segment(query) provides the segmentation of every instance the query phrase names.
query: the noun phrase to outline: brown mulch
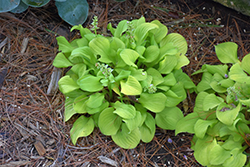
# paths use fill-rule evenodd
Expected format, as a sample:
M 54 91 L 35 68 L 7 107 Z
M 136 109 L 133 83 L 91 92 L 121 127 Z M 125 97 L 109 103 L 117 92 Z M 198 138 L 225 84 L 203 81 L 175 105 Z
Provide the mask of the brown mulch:
M 69 40 L 77 37 L 77 33 L 69 32 L 70 26 L 60 19 L 53 3 L 41 8 L 30 8 L 25 12 L 21 14 L 4 13 L 0 14 L 0 163 L 0 167 L 15 166 L 80 166 L 84 167 L 95 166 L 172 166 L 201 166 L 195 161 L 190 145 L 192 136 L 188 134 L 180 134 L 175 136 L 173 131 L 158 129 L 152 142 L 139 144 L 136 149 L 126 150 L 116 146 L 110 137 L 102 135 L 97 128 L 89 137 L 79 139 L 76 146 L 72 145 L 69 134 L 73 120 L 65 123 L 63 119 L 64 105 L 64 96 L 57 90 L 51 93 L 47 93 L 54 68 L 52 64 L 57 51 L 57 47 L 55 38 L 58 34 L 66 36 Z M 98 15 L 100 29 L 105 34 L 108 22 L 115 24 L 124 19 L 129 20 L 139 18 L 143 15 L 148 22 L 157 19 L 168 26 L 170 32 L 178 32 L 186 38 L 189 46 L 187 56 L 190 60 L 190 64 L 183 69 L 189 76 L 204 64 L 215 64 L 219 63 L 214 51 L 214 45 L 220 43 L 228 41 L 236 42 L 239 46 L 238 54 L 240 59 L 250 51 L 250 26 L 249 17 L 243 16 L 235 12 L 212 3 L 201 0 L 178 0 L 174 2 L 158 0 L 148 0 L 117 2 L 112 0 L 100 1 L 89 0 L 90 10 L 88 18 L 83 26 L 88 27 L 94 15 Z M 186 113 L 192 112 L 195 97 L 191 94 L 188 99 L 188 108 L 185 103 L 179 105 Z M 192 77 L 195 83 L 199 82 L 199 77 Z

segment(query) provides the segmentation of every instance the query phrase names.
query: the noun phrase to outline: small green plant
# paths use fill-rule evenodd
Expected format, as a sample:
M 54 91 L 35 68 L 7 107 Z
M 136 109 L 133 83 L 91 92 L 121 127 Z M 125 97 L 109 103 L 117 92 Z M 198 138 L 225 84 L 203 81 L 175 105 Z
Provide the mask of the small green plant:
M 90 135 L 95 127 L 98 127 L 103 134 L 110 136 L 117 145 L 127 149 L 135 148 L 141 140 L 144 142 L 150 142 L 153 138 L 155 133 L 156 125 L 162 128 L 174 130 L 178 120 L 183 117 L 182 111 L 175 106 L 186 98 L 186 90 L 188 89 L 192 92 L 195 86 L 189 77 L 183 72 L 181 68 L 190 62 L 185 55 L 187 48 L 187 43 L 182 35 L 175 33 L 168 34 L 168 28 L 162 24 L 157 20 L 150 22 L 145 22 L 145 18 L 143 17 L 131 21 L 125 20 L 121 21 L 115 29 L 109 23 L 108 28 L 113 36 L 106 37 L 96 33 L 98 20 L 94 18 L 92 23 L 94 34 L 88 29 L 81 26 L 74 26 L 71 30 L 79 30 L 81 35 L 81 39 L 76 39 L 69 43 L 63 36 L 57 38 L 60 52 L 55 58 L 53 65 L 59 68 L 70 67 L 70 70 L 58 82 L 60 91 L 65 95 L 65 110 L 64 117 L 67 122 L 73 115 L 77 114 L 78 118 L 74 123 L 70 133 L 73 144 L 76 144 L 78 138 Z
M 183 132 L 194 133 L 192 148 L 196 159 L 202 166 L 223 166 L 227 167 L 231 166 L 236 167 L 241 167 L 245 165 L 250 166 L 248 159 L 249 153 L 246 149 L 250 146 L 249 136 L 250 134 L 249 124 L 250 100 L 250 54 L 248 54 L 240 61 L 238 60 L 237 53 L 237 44 L 230 42 L 225 42 L 214 47 L 219 60 L 225 65 L 203 65 L 201 69 L 193 74 L 203 73 L 202 79 L 197 86 L 198 94 L 195 103 L 194 111 L 183 118 L 176 124 L 176 134 Z M 228 63 L 232 64 L 231 66 L 227 65 Z

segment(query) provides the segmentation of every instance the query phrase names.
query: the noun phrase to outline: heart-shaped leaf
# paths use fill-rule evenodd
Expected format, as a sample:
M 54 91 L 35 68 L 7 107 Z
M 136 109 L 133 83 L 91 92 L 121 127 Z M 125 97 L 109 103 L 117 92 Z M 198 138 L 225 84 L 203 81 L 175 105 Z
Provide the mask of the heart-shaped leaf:
M 125 123 L 122 123 L 121 130 L 122 131 L 119 131 L 114 135 L 111 136 L 114 142 L 119 146 L 125 149 L 132 149 L 134 148 L 139 144 L 140 140 L 140 133 L 139 128 L 137 128 L 130 132 Z
M 73 65 L 65 56 L 62 52 L 61 52 L 57 54 L 53 62 L 53 66 L 57 67 L 58 68 L 65 68 L 70 66 L 74 66 Z
M 151 23 L 143 23 L 139 25 L 135 30 L 134 35 L 135 33 L 134 37 L 136 41 L 138 46 L 142 44 L 146 38 L 148 34 L 148 30 L 149 31 L 153 29 L 157 28 L 159 27 L 155 24 Z
M 66 94 L 73 91 L 78 89 L 80 88 L 78 84 L 68 75 L 64 76 L 58 81 L 58 83 L 60 91 L 64 94 Z
M 130 75 L 128 78 L 128 79 L 125 83 L 123 80 L 119 83 L 121 83 L 121 92 L 126 95 L 140 95 L 142 91 L 142 89 L 141 85 L 134 77 Z
M 77 82 L 81 89 L 85 91 L 92 92 L 96 92 L 102 90 L 103 88 L 102 84 L 100 83 L 100 79 L 101 78 L 90 75 L 86 75 L 82 76 L 81 78 L 79 78 Z
M 155 134 L 156 127 L 155 126 L 155 120 L 151 114 L 150 113 L 146 113 L 146 117 L 145 121 L 141 127 L 139 128 L 141 135 L 141 139 L 142 141 L 147 143 L 151 141 L 153 138 Z
M 4 0 L 0 0 L 0 13 L 5 12 L 11 11 L 12 10 L 16 8 L 20 4 L 20 0 L 7 0 L 9 1 Z
M 175 134 L 177 135 L 178 133 L 185 132 L 192 133 L 196 132 L 194 130 L 194 126 L 197 121 L 199 118 L 198 114 L 195 112 L 190 114 L 189 114 L 186 116 L 182 118 L 177 122 L 175 130 Z
M 77 119 L 74 123 L 71 130 L 70 129 L 70 134 L 72 142 L 75 146 L 76 143 L 78 138 L 81 137 L 85 137 L 89 135 L 93 132 L 95 126 L 94 125 L 94 120 L 90 117 L 88 117 L 88 118 L 82 115 L 82 116 Z
M 101 132 L 105 135 L 115 135 L 120 128 L 122 121 L 122 119 L 116 114 L 112 112 L 114 112 L 114 108 L 112 107 L 104 109 L 101 113 L 100 113 L 98 122 L 98 126 Z
M 26 5 L 34 7 L 41 7 L 47 4 L 50 0 L 22 0 Z
M 20 1 L 20 4 L 15 8 L 10 11 L 13 13 L 21 13 L 28 9 L 28 5 L 27 5 L 22 1 Z M 1 3 L 0 5 L 1 7 Z
M 237 53 L 238 45 L 236 43 L 232 42 L 225 42 L 220 44 L 219 44 L 215 46 L 215 51 L 218 58 L 222 63 L 231 63 L 233 64 L 239 62 L 239 61 L 237 57 Z
M 244 71 L 246 71 L 250 76 L 250 64 L 249 66 L 250 58 L 250 52 L 249 54 L 245 55 L 242 60 L 241 66 Z
M 198 138 L 202 139 L 204 137 L 209 126 L 212 126 L 218 122 L 217 120 L 208 120 L 198 119 L 198 120 L 195 124 L 194 128 L 195 134 Z
M 228 105 L 225 103 L 220 104 L 217 108 L 216 113 L 217 118 L 223 123 L 227 125 L 232 125 L 238 114 L 241 108 L 241 103 L 238 104 L 236 108 L 230 109 Z
M 159 64 L 159 66 L 158 71 L 162 73 L 163 74 L 168 74 L 174 69 L 177 64 L 177 60 L 176 56 L 166 56 Z
M 120 53 L 120 55 L 122 59 L 126 64 L 130 66 L 137 67 L 134 63 L 137 59 L 139 56 L 139 54 L 135 51 L 131 49 L 123 49 Z
M 182 118 L 183 118 L 183 114 L 181 110 L 179 108 L 175 107 L 167 108 L 167 106 L 164 110 L 159 113 L 156 114 L 155 119 L 157 126 L 159 126 L 161 128 L 169 130 L 174 130 L 176 127 L 177 122 Z
M 223 103 L 224 100 L 222 98 L 218 97 L 214 94 L 209 94 L 204 98 L 203 105 L 203 110 L 205 111 L 209 111 L 207 110 L 212 109 L 214 108 L 222 103 Z
M 142 93 L 139 99 L 138 99 L 139 101 L 142 105 L 143 106 L 149 110 L 153 112 L 158 113 L 162 111 L 165 107 L 165 103 L 167 99 L 167 97 L 162 93 L 148 94 L 150 93 Z
M 136 115 L 136 109 L 134 108 L 135 107 L 129 104 L 125 104 L 118 101 L 115 101 L 117 102 L 113 104 L 113 106 L 115 109 L 114 113 L 118 115 L 122 118 L 127 119 L 133 119 Z
M 85 0 L 66 0 L 68 1 L 60 2 L 56 1 L 56 3 L 55 3 L 57 7 L 59 16 L 65 21 L 70 24 L 73 25 L 83 24 L 86 20 L 88 15 L 89 6 L 87 1 Z

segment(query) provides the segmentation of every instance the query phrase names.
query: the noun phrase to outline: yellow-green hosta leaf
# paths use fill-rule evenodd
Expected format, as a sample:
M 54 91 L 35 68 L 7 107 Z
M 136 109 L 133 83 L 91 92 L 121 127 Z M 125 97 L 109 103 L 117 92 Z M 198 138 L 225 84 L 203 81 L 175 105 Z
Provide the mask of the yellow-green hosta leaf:
M 78 138 L 81 137 L 85 137 L 89 135 L 93 132 L 95 126 L 94 125 L 94 120 L 90 117 L 80 116 L 82 117 L 80 117 L 75 121 L 71 130 L 70 129 L 70 134 L 72 142 L 75 146 L 76 143 Z
M 58 81 L 58 83 L 60 91 L 64 94 L 66 94 L 80 88 L 78 84 L 68 75 L 64 76 Z
M 218 97 L 214 94 L 209 94 L 204 98 L 203 105 L 203 110 L 205 111 L 209 111 L 207 110 L 212 109 L 214 108 L 222 103 L 223 103 L 224 100 L 222 98 Z
M 74 98 L 66 97 L 65 102 L 64 118 L 64 122 L 68 121 L 75 113 L 76 115 L 76 111 L 75 111 L 73 106 L 74 102 Z
M 175 56 L 166 56 L 159 64 L 159 66 L 158 71 L 162 73 L 163 74 L 168 74 L 173 71 L 174 67 L 175 68 L 177 64 L 177 57 Z
M 128 25 L 127 21 L 128 23 L 128 20 L 123 20 L 118 23 L 117 27 L 114 32 L 114 37 L 120 38 L 125 31 L 127 30 Z
M 125 149 L 132 149 L 134 148 L 139 144 L 140 140 L 140 133 L 139 128 L 135 128 L 134 130 L 130 132 L 125 123 L 122 123 L 121 130 L 122 131 L 119 131 L 114 135 L 111 136 L 114 142 L 119 146 Z
M 150 22 L 155 24 L 158 25 L 159 29 L 151 30 L 153 31 L 152 33 L 154 34 L 156 42 L 159 43 L 160 43 L 161 40 L 166 36 L 168 32 L 168 28 L 164 25 L 158 20 L 153 20 L 155 21 Z
M 165 37 L 164 37 L 160 43 L 160 45 L 161 47 L 167 44 L 168 43 L 172 42 L 174 46 L 178 48 L 178 55 L 185 55 L 187 51 L 188 47 L 187 48 L 187 43 L 184 37 L 181 35 L 177 33 L 170 33 L 172 34 L 169 34 Z
M 139 54 L 135 51 L 131 49 L 123 49 L 120 53 L 120 55 L 122 59 L 126 64 L 130 66 L 137 67 L 134 63 L 137 59 L 139 56 Z
M 177 65 L 175 67 L 176 70 L 180 69 L 180 68 L 189 64 L 190 62 L 188 58 L 184 55 L 183 54 L 181 55 L 176 55 L 177 59 Z
M 234 64 L 230 69 L 229 76 L 229 78 L 240 83 L 245 83 L 250 84 L 250 77 L 244 72 L 239 63 Z
M 143 62 L 148 63 L 150 63 L 154 61 L 159 59 L 160 49 L 159 50 L 158 46 L 154 45 L 150 45 L 152 46 L 147 47 L 145 51 L 143 56 L 145 57 L 145 61 L 144 59 Z
M 61 51 L 60 53 L 58 53 L 53 62 L 53 66 L 57 67 L 58 68 L 65 68 L 70 66 L 74 66 L 73 65 L 65 56 Z
M 155 124 L 155 120 L 151 114 L 147 112 L 146 114 L 146 118 L 144 123 L 143 124 L 139 129 L 141 134 L 141 139 L 142 141 L 147 143 L 151 141 L 153 138 L 155 134 L 156 127 Z
M 240 167 L 244 166 L 247 160 L 247 155 L 243 153 L 242 152 L 242 148 L 235 148 L 235 149 L 231 151 L 231 157 L 226 160 L 223 165 L 225 166 Z
M 74 104 L 74 109 L 77 113 L 84 114 L 82 113 L 87 113 L 86 106 L 87 108 L 86 103 L 86 102 L 88 99 L 87 95 L 84 94 L 80 96 L 76 98 L 75 97 Z
M 212 148 L 211 149 L 209 153 L 209 160 L 210 164 L 214 165 L 218 165 L 222 164 L 228 159 L 232 156 L 231 155 L 230 151 L 225 150 L 223 147 L 218 144 L 217 144 Z
M 202 80 L 198 83 L 197 87 L 197 91 L 200 92 L 211 89 L 210 83 L 212 79 L 212 77 L 213 77 L 211 73 L 207 72 L 204 72 L 202 76 Z
M 129 130 L 132 131 L 136 128 L 138 128 L 141 122 L 142 117 L 140 112 L 138 111 L 136 111 L 136 113 L 134 117 L 130 119 L 123 119 L 123 123 L 124 121 L 126 125 Z
M 77 82 L 81 89 L 88 92 L 96 92 L 102 90 L 103 88 L 102 84 L 100 83 L 100 79 L 101 78 L 90 75 L 86 75 L 82 76 L 81 78 L 79 78 Z
M 104 100 L 104 94 L 98 93 L 94 93 L 96 94 L 92 94 L 89 98 L 86 104 L 87 104 L 88 107 L 93 108 L 97 108 L 101 106 L 103 104 Z
M 113 106 L 115 109 L 114 113 L 120 116 L 121 118 L 126 119 L 133 119 L 136 115 L 136 111 L 135 107 L 129 104 L 122 103 L 118 101 L 115 101 L 117 102 L 113 104 Z
M 88 62 L 91 62 L 92 64 L 96 63 L 96 58 L 91 50 L 88 46 L 82 46 L 84 47 L 79 47 L 75 49 L 71 52 L 71 55 L 69 56 L 69 60 L 74 63 Z
M 165 93 L 163 94 L 165 94 L 167 98 L 166 103 L 166 107 L 175 107 L 177 105 L 187 97 L 186 92 L 182 83 L 178 82 L 172 87 L 172 88 Z
M 175 130 L 175 135 L 177 135 L 179 133 L 186 132 L 190 133 L 194 133 L 195 132 L 194 130 L 194 126 L 197 121 L 199 118 L 198 113 L 194 112 L 190 114 L 189 114 L 186 116 L 182 118 L 177 122 Z
M 164 80 L 160 72 L 157 70 L 153 68 L 148 68 L 147 70 L 147 74 L 152 76 L 153 79 L 152 82 L 153 85 L 156 86 L 164 82 Z
M 219 44 L 215 46 L 215 51 L 218 58 L 222 63 L 231 63 L 233 64 L 239 62 L 237 55 L 237 53 L 238 45 L 236 43 L 232 42 L 226 42 Z
M 195 124 L 194 128 L 195 134 L 198 138 L 202 139 L 205 135 L 209 126 L 211 126 L 215 125 L 218 121 L 216 119 L 212 120 L 208 120 L 198 119 L 198 120 Z
M 195 152 L 194 153 L 195 158 L 201 165 L 205 166 L 209 165 L 210 160 L 209 158 L 210 152 L 213 147 L 217 145 L 216 139 L 212 139 L 214 138 L 211 136 L 207 136 L 207 135 L 202 139 L 198 139 L 195 144 L 194 147 Z
M 138 80 L 134 78 L 134 77 L 130 75 L 128 78 L 128 80 L 126 82 L 122 81 L 124 80 L 120 81 L 121 85 L 121 93 L 125 94 L 126 95 L 140 95 L 142 91 L 142 89 L 141 85 Z
M 146 93 L 142 93 L 139 99 L 138 98 L 139 102 L 143 105 L 142 106 L 153 112 L 158 113 L 162 111 L 165 107 L 165 105 L 167 98 L 163 93 L 158 93 L 152 94 Z
M 232 125 L 238 114 L 241 108 L 241 103 L 238 104 L 236 108 L 230 109 L 232 108 L 228 108 L 231 106 L 229 106 L 225 103 L 223 103 L 217 107 L 216 114 L 217 118 L 223 123 L 227 125 Z
M 104 109 L 101 113 L 100 113 L 98 121 L 98 126 L 101 132 L 105 135 L 115 135 L 120 128 L 122 121 L 122 119 L 116 114 L 112 112 L 114 112 L 114 108 L 112 107 Z
M 120 49 L 125 49 L 125 45 L 123 41 L 121 39 L 114 37 L 113 36 L 111 43 L 110 42 L 110 47 L 116 51 L 118 51 Z
M 70 52 L 74 49 L 64 36 L 60 36 L 56 38 L 59 48 L 58 50 L 63 52 L 66 53 Z
M 110 55 L 111 54 L 110 47 L 110 42 L 107 38 L 103 37 L 97 37 L 93 39 L 89 42 L 89 46 L 92 51 L 95 55 L 95 56 L 99 55 L 101 56 L 98 60 L 104 63 L 111 63 L 112 61 L 112 59 Z
M 250 53 L 246 55 L 245 55 L 242 60 L 241 66 L 244 71 L 246 71 L 250 76 Z
M 156 114 L 155 119 L 157 126 L 158 126 L 163 129 L 171 130 L 175 130 L 177 122 L 182 118 L 183 118 L 183 114 L 181 110 L 177 107 L 173 107 L 169 108 L 167 106 L 164 110 L 159 113 Z
M 135 33 L 134 37 L 137 43 L 137 46 L 141 45 L 144 41 L 148 35 L 148 32 L 153 29 L 159 28 L 156 24 L 150 23 L 143 23 L 139 25 L 138 26 L 135 30 L 134 35 Z
M 178 69 L 180 70 L 174 70 L 174 71 L 173 73 L 175 78 L 177 82 L 181 82 L 183 85 L 185 89 L 190 89 L 188 90 L 193 89 L 196 87 L 195 85 L 188 75 L 181 70 L 183 69 Z
M 202 69 L 207 70 L 209 73 L 214 74 L 218 73 L 219 74 L 224 78 L 226 76 L 224 75 L 228 73 L 228 66 L 226 65 L 210 65 L 206 64 L 202 66 Z

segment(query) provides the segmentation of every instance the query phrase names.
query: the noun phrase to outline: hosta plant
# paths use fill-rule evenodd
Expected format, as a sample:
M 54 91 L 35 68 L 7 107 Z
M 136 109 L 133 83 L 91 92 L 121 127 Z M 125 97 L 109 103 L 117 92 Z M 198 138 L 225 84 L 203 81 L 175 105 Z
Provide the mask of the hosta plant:
M 250 131 L 249 127 L 250 97 L 250 54 L 248 54 L 240 61 L 237 56 L 237 44 L 230 42 L 225 42 L 214 47 L 218 58 L 223 64 L 221 65 L 203 65 L 201 69 L 193 74 L 202 73 L 202 79 L 197 86 L 198 95 L 197 96 L 193 113 L 187 115 L 178 122 L 176 126 L 176 134 L 183 132 L 193 133 L 194 135 L 192 142 L 193 144 L 191 148 L 194 150 L 194 155 L 197 161 L 204 166 L 223 166 L 227 167 L 231 166 L 236 167 L 241 167 L 245 165 L 250 166 L 247 159 L 249 151 L 250 141 L 249 142 Z
M 65 95 L 65 110 L 64 117 L 66 122 L 75 114 L 77 118 L 70 132 L 71 137 L 73 144 L 76 144 L 78 138 L 90 135 L 96 126 L 103 134 L 110 136 L 116 144 L 123 148 L 130 149 L 136 147 L 140 141 L 149 142 L 153 139 L 155 133 L 156 125 L 164 129 L 175 129 L 176 122 L 183 117 L 182 111 L 175 106 L 186 98 L 186 89 L 193 90 L 195 86 L 189 77 L 183 72 L 181 68 L 190 62 L 185 55 L 187 48 L 187 43 L 181 34 L 174 33 L 168 34 L 168 28 L 156 20 L 150 22 L 146 22 L 144 17 L 130 21 L 126 20 L 122 20 L 115 29 L 110 23 L 107 28 L 111 31 L 111 35 L 106 37 L 97 33 L 97 18 L 93 18 L 93 33 L 88 29 L 81 26 L 75 26 L 70 30 L 80 30 L 81 38 L 73 40 L 70 44 L 63 36 L 57 38 L 60 52 L 55 58 L 53 65 L 59 68 L 64 68 L 68 67 L 71 69 L 58 82 L 60 91 Z

